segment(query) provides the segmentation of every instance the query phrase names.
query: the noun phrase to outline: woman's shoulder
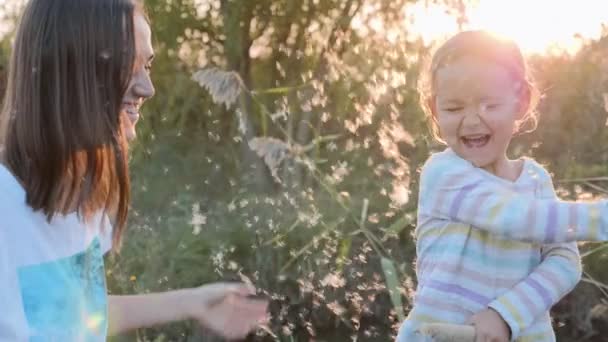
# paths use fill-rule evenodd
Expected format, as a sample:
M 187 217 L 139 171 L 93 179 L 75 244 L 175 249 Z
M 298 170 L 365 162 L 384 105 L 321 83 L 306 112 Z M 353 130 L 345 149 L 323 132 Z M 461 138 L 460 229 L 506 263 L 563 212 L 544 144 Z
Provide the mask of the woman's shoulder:
M 25 192 L 23 188 L 15 176 L 11 172 L 4 164 L 0 163 L 0 210 L 13 208 L 16 206 L 25 204 Z

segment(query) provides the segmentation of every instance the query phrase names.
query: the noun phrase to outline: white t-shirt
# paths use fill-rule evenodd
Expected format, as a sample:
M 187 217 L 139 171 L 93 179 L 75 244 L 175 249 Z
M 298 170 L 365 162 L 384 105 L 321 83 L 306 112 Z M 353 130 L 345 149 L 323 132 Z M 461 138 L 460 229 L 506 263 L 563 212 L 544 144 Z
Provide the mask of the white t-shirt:
M 99 214 L 85 224 L 76 214 L 56 215 L 49 224 L 42 212 L 34 212 L 25 202 L 25 191 L 11 173 L 0 163 L 0 342 L 11 341 L 105 341 L 107 333 L 107 299 L 103 256 L 111 247 L 111 225 L 105 215 Z

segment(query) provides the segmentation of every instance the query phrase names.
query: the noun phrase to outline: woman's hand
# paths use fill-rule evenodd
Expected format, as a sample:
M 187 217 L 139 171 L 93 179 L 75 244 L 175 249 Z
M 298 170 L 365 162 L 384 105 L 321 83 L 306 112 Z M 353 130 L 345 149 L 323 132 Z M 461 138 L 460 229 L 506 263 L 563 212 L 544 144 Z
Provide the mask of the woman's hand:
M 492 309 L 488 308 L 472 316 L 467 322 L 467 324 L 474 325 L 476 332 L 476 342 L 508 342 L 510 339 L 510 329 L 499 313 Z
M 267 320 L 267 311 L 268 301 L 249 297 L 255 294 L 255 289 L 242 283 L 213 283 L 188 290 L 188 295 L 184 298 L 188 317 L 196 320 L 206 328 L 227 339 L 238 339 L 243 338 L 263 322 Z

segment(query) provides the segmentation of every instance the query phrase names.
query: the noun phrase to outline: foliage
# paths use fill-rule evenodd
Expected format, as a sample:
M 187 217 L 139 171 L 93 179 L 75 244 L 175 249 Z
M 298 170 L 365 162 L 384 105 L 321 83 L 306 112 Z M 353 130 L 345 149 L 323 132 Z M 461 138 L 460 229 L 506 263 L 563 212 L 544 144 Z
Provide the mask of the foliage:
M 146 0 L 154 34 L 156 56 L 152 75 L 158 94 L 146 104 L 131 157 L 133 207 L 126 244 L 120 253 L 107 258 L 108 289 L 113 293 L 140 293 L 186 287 L 220 279 L 249 280 L 272 299 L 272 322 L 250 340 L 303 341 L 390 340 L 409 309 L 416 284 L 414 273 L 415 249 L 413 238 L 418 171 L 430 152 L 438 148 L 430 137 L 415 93 L 420 61 L 427 56 L 428 47 L 408 33 L 407 6 L 416 0 L 313 0 L 291 1 L 267 0 Z M 511 156 L 530 155 L 545 164 L 553 173 L 562 198 L 586 199 L 607 193 L 604 176 L 608 175 L 604 102 L 602 96 L 606 91 L 606 38 L 589 42 L 577 55 L 547 55 L 530 58 L 544 96 L 539 129 L 515 140 Z M 601 268 L 608 255 L 603 245 L 583 245 L 587 281 L 554 311 L 560 340 L 590 338 L 589 314 L 593 304 L 608 297 L 600 290 L 608 278 Z M 215 340 L 206 333 L 188 322 L 150 329 L 143 329 L 115 340 L 170 341 Z M 458 16 L 463 1 L 446 1 Z M 6 56 L 10 40 L 5 39 L 1 56 Z
M 160 55 L 153 74 L 160 91 L 147 107 L 147 119 L 140 128 L 140 141 L 132 153 L 135 191 L 133 225 L 123 252 L 110 265 L 112 290 L 125 294 L 190 286 L 217 279 L 249 279 L 272 299 L 272 323 L 251 339 L 275 341 L 340 340 L 387 340 L 393 337 L 403 312 L 407 313 L 415 287 L 413 231 L 417 185 L 417 171 L 434 146 L 417 102 L 416 85 L 420 61 L 428 54 L 425 45 L 409 36 L 404 21 L 406 1 L 348 0 L 286 2 L 278 1 L 148 1 Z M 540 129 L 516 140 L 511 155 L 531 155 L 549 166 L 558 180 L 606 175 L 606 153 L 596 141 L 604 141 L 606 113 L 602 109 L 601 42 L 591 42 L 577 55 L 535 56 L 531 61 L 545 95 Z M 194 340 L 210 338 L 194 326 L 180 325 L 138 332 L 138 339 Z M 556 313 L 561 338 L 581 337 L 591 329 L 576 319 L 566 300 L 566 308 Z M 557 181 L 564 197 L 581 198 L 597 192 L 601 183 Z M 600 276 L 605 249 L 585 257 L 590 276 Z

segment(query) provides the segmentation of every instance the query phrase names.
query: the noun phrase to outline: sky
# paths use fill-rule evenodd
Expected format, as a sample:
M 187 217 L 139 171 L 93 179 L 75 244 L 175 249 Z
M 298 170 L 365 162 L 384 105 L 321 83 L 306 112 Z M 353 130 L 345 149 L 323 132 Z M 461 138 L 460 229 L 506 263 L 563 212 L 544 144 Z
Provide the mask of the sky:
M 552 49 L 574 52 L 582 45 L 582 39 L 597 39 L 601 36 L 603 27 L 608 26 L 608 2 L 604 0 L 477 0 L 478 4 L 468 9 L 469 26 L 467 28 L 488 30 L 515 40 L 525 53 L 545 53 Z M 432 5 L 428 8 L 419 3 L 408 9 L 414 23 L 413 29 L 428 42 L 456 32 L 457 26 L 455 18 L 445 13 L 445 9 L 439 6 Z
M 602 33 L 602 28 L 608 26 L 608 2 L 604 0 L 472 0 L 478 4 L 470 6 L 468 10 L 469 24 L 468 28 L 489 30 L 495 33 L 514 39 L 526 53 L 545 53 L 553 49 L 575 52 L 582 44 L 581 38 L 588 39 L 598 39 Z M 413 19 L 413 26 L 409 23 L 404 23 L 410 31 L 415 32 L 429 42 L 452 34 L 458 30 L 455 18 L 446 13 L 444 8 L 436 5 L 431 5 L 427 8 L 424 3 L 430 1 L 419 1 L 415 4 L 410 6 L 406 10 Z M 5 6 L 16 7 L 26 0 L 0 0 L 0 17 Z M 8 28 L 0 21 L 0 35 L 5 33 Z
M 0 18 L 3 19 L 4 14 L 6 9 L 8 8 L 10 9 L 14 8 L 20 4 L 25 0 L 0 0 Z M 0 20 L 0 36 L 2 36 L 6 33 L 8 29 L 7 25 L 3 21 L 3 20 Z

